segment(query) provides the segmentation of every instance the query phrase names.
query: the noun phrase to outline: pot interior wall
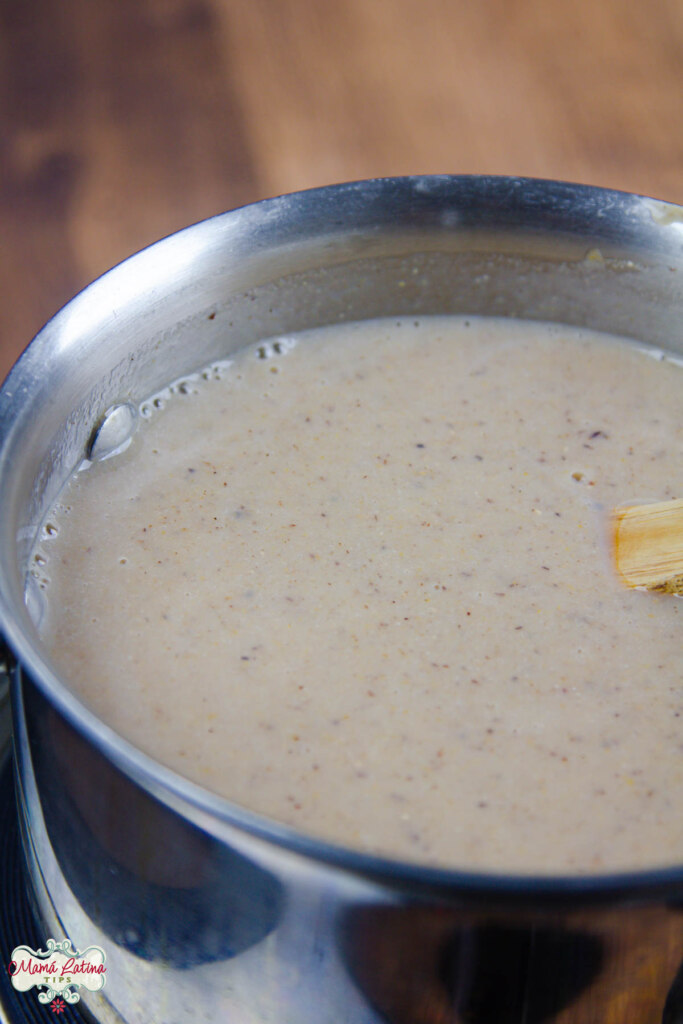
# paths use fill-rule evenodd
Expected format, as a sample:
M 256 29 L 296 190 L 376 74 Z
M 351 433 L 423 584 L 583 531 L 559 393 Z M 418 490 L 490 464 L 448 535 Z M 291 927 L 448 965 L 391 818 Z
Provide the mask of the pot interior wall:
M 45 329 L 49 340 L 57 335 L 57 351 L 43 361 L 37 379 L 32 367 L 26 367 L 36 393 L 22 411 L 21 430 L 16 430 L 6 458 L 14 468 L 9 480 L 4 481 L 2 504 L 4 528 L 2 555 L 18 589 L 35 531 L 68 475 L 82 458 L 93 427 L 110 405 L 126 400 L 136 404 L 172 380 L 224 358 L 252 341 L 331 323 L 372 317 L 455 313 L 551 320 L 623 335 L 679 351 L 683 343 L 676 328 L 678 276 L 653 265 L 610 256 L 583 241 L 574 243 L 574 258 L 568 258 L 568 243 L 549 238 L 535 241 L 534 252 L 504 252 L 514 248 L 509 238 L 451 239 L 450 249 L 442 237 L 384 240 L 382 254 L 358 255 L 355 241 L 316 244 L 266 260 L 266 267 L 253 268 L 254 286 L 235 292 L 229 269 L 222 277 L 196 281 L 164 296 L 143 311 L 121 311 L 112 303 L 110 318 L 91 332 L 75 333 L 73 322 L 88 296 L 87 291 L 72 312 L 68 308 Z M 517 249 L 531 248 L 520 238 Z M 290 262 L 298 269 L 284 274 Z M 279 275 L 266 281 L 269 271 Z

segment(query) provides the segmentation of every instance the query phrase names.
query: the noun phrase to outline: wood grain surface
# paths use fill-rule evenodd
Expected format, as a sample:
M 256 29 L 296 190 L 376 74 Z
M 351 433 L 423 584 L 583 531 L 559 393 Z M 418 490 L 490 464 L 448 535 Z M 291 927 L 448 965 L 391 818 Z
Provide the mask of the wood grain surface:
M 265 196 L 351 178 L 430 172 L 481 172 L 558 178 L 621 188 L 683 203 L 683 2 L 677 0 L 481 0 L 289 0 L 0 0 L 0 378 L 44 321 L 88 281 L 135 250 L 188 223 Z

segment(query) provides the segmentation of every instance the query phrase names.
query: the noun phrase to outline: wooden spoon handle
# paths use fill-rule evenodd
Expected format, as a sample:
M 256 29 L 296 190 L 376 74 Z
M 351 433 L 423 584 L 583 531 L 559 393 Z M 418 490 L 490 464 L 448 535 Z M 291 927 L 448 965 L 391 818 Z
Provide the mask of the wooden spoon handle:
M 667 593 L 683 595 L 683 498 L 668 501 L 618 508 L 614 514 L 614 548 L 617 571 L 620 578 L 625 585 L 632 588 L 638 587 Z

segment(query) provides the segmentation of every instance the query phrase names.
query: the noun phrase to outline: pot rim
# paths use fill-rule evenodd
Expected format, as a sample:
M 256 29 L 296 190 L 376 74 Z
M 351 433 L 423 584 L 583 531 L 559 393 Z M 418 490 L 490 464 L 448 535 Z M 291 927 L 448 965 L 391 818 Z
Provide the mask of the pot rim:
M 12 680 L 15 726 L 22 714 L 22 669 L 66 720 L 113 764 L 153 796 L 211 833 L 211 823 L 234 828 L 318 863 L 356 874 L 386 886 L 460 901 L 488 899 L 498 904 L 520 902 L 532 897 L 534 902 L 585 904 L 680 896 L 683 889 L 683 864 L 666 867 L 577 875 L 485 872 L 425 865 L 358 851 L 303 833 L 235 804 L 186 779 L 141 751 L 103 722 L 67 688 L 48 663 L 16 611 L 9 581 L 0 565 L 0 628 L 17 661 Z M 137 263 L 168 249 L 179 250 L 191 236 L 200 247 L 216 227 L 226 228 L 242 219 L 248 222 L 241 230 L 250 230 L 284 213 L 290 217 L 298 206 L 317 208 L 329 218 L 341 196 L 366 206 L 388 190 L 406 191 L 417 200 L 425 194 L 437 199 L 441 190 L 473 190 L 490 193 L 500 210 L 516 209 L 531 197 L 540 203 L 540 214 L 557 212 L 567 218 L 574 203 L 604 219 L 598 226 L 608 239 L 615 236 L 614 225 L 628 228 L 623 234 L 630 243 L 637 239 L 654 252 L 683 256 L 683 207 L 631 193 L 546 179 L 477 175 L 426 175 L 340 183 L 266 199 L 205 219 L 153 243 L 119 263 L 84 288 L 45 324 L 14 366 L 0 390 L 0 478 L 9 471 L 6 454 L 23 373 L 71 313 L 95 303 L 99 290 L 121 279 L 130 281 Z

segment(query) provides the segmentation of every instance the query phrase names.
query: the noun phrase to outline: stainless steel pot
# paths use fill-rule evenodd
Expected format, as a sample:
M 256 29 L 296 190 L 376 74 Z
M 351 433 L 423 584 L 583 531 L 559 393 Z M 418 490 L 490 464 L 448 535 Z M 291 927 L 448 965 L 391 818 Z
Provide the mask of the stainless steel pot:
M 256 339 L 342 320 L 416 313 L 482 313 L 580 324 L 683 352 L 683 210 L 654 200 L 570 184 L 503 178 L 440 176 L 352 183 L 274 199 L 200 223 L 143 251 L 92 284 L 43 328 L 0 391 L 0 615 L 5 636 L 17 660 L 11 675 L 17 773 L 26 856 L 46 937 L 70 938 L 76 948 L 98 943 L 107 953 L 107 985 L 86 1003 L 100 1022 L 220 1021 L 334 1024 L 538 1024 L 542 1022 L 638 1024 L 683 1021 L 683 980 L 676 980 L 683 955 L 683 867 L 609 877 L 545 878 L 475 875 L 396 863 L 333 847 L 242 811 L 176 776 L 123 741 L 71 694 L 42 652 L 24 601 L 27 559 L 36 528 L 69 472 L 82 457 L 95 424 L 115 402 L 138 402 L 167 383 Z

